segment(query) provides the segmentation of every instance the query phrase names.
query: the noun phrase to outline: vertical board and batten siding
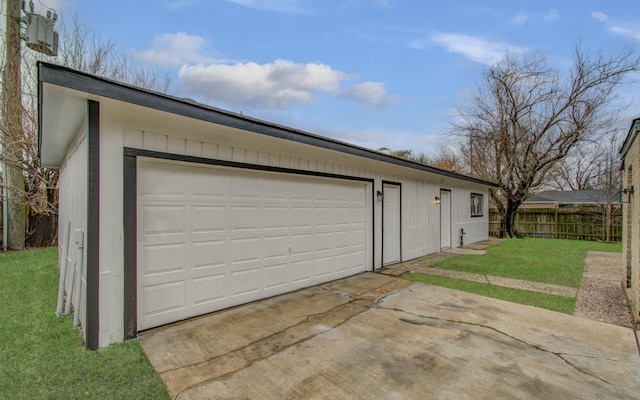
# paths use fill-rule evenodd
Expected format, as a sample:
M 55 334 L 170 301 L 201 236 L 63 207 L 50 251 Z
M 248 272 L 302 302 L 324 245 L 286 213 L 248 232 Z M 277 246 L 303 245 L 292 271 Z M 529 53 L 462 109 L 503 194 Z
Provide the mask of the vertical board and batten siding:
M 437 238 L 439 233 L 439 211 L 433 200 L 441 188 L 436 182 L 404 177 L 396 174 L 386 174 L 362 168 L 307 159 L 281 154 L 268 153 L 255 150 L 233 147 L 207 142 L 195 141 L 147 131 L 127 129 L 124 135 L 124 146 L 134 148 L 177 154 L 280 168 L 289 168 L 304 171 L 310 171 L 370 179 L 375 179 L 378 191 L 382 189 L 380 181 L 402 182 L 401 192 L 402 232 L 402 259 L 410 259 L 438 251 L 437 241 L 430 243 L 430 238 Z M 376 208 L 376 220 L 380 220 L 381 212 Z M 468 198 L 465 210 L 469 209 Z
M 452 243 L 451 247 L 460 247 L 460 230 L 463 229 L 465 233 L 463 237 L 464 243 L 471 243 L 486 239 L 488 236 L 488 222 L 489 212 L 488 207 L 489 199 L 485 189 L 483 193 L 483 212 L 481 217 L 471 217 L 471 193 L 478 193 L 470 185 L 462 183 L 461 187 L 456 187 L 452 192 Z
M 439 194 L 440 190 L 440 186 L 435 183 L 427 182 L 411 178 L 399 178 L 403 181 L 402 188 L 402 235 L 403 260 L 408 260 L 420 257 L 426 254 L 433 253 L 439 251 L 438 239 L 439 237 L 439 219 L 440 211 L 434 200 Z
M 87 127 L 85 123 L 80 129 L 70 147 L 60 169 L 58 184 L 60 197 L 59 202 L 58 217 L 60 229 L 58 247 L 59 266 L 67 265 L 67 279 L 73 279 L 73 268 L 84 271 L 81 281 L 81 303 L 86 300 L 86 247 L 80 248 L 75 244 L 77 237 L 76 231 L 87 233 L 88 149 Z M 86 338 L 86 308 L 74 303 L 74 308 L 82 310 L 78 320 Z M 68 289 L 70 285 L 66 285 Z
M 462 227 L 470 233 L 465 237 L 469 243 L 474 238 L 485 239 L 488 234 L 487 217 L 469 220 L 469 197 L 471 192 L 485 193 L 485 205 L 488 200 L 486 196 L 486 186 L 444 177 L 346 154 L 238 130 L 230 132 L 229 128 L 103 99 L 101 103 L 100 160 L 100 228 L 102 237 L 100 241 L 100 347 L 123 340 L 123 310 L 124 306 L 123 263 L 123 169 L 124 148 L 130 148 L 269 167 L 308 171 L 372 180 L 374 184 L 370 196 L 382 188 L 382 181 L 401 183 L 401 260 L 408 260 L 439 251 L 439 209 L 434 200 L 442 188 L 452 189 L 452 208 L 461 207 L 460 212 L 452 216 L 452 230 Z M 374 197 L 372 215 L 374 228 L 371 259 L 374 268 L 380 268 L 382 259 L 381 206 Z M 452 246 L 457 247 L 455 231 Z M 484 229 L 479 226 L 484 220 Z

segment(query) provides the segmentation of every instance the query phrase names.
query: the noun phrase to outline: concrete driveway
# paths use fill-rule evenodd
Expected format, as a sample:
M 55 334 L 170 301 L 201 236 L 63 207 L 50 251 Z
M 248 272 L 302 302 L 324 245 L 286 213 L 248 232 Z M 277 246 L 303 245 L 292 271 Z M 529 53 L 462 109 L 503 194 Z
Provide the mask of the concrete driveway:
M 182 399 L 359 399 L 636 399 L 640 398 L 640 359 L 634 333 L 631 329 L 437 287 L 414 283 L 381 274 L 367 273 L 146 332 L 138 338 L 152 364 L 160 374 L 173 398 Z

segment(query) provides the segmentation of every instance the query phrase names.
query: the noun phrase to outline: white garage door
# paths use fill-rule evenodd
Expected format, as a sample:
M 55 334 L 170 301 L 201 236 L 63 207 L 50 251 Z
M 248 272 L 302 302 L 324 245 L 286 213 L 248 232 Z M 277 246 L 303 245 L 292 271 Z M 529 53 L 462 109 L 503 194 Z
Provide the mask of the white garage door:
M 363 272 L 371 253 L 367 240 L 371 214 L 368 210 L 367 183 L 354 181 L 138 159 L 138 251 L 138 329 L 142 330 L 263 298 Z

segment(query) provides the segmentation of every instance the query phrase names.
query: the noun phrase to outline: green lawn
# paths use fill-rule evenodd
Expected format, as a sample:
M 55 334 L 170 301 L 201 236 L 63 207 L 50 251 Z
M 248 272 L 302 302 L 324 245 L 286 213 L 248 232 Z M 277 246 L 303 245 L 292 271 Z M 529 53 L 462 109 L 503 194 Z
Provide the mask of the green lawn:
M 137 341 L 132 340 L 95 351 L 85 350 L 79 331 L 72 329 L 72 316 L 55 317 L 58 281 L 57 256 L 55 248 L 44 249 L 0 254 L 0 399 L 168 399 L 169 397 L 161 380 L 149 363 Z
M 440 269 L 453 270 L 553 284 L 576 288 L 580 286 L 586 253 L 590 250 L 595 251 L 622 252 L 622 245 L 618 243 L 614 244 L 584 241 L 548 239 L 526 238 L 524 239 L 507 239 L 488 248 L 486 255 L 460 255 L 433 262 L 432 266 Z M 429 262 L 427 257 L 424 261 Z
M 527 305 L 543 308 L 568 314 L 573 314 L 576 299 L 567 297 L 534 292 L 518 289 L 508 288 L 458 279 L 436 276 L 427 275 L 418 273 L 414 273 L 403 276 L 412 281 L 425 283 L 457 290 L 512 302 Z
M 587 251 L 622 252 L 621 244 L 549 239 L 525 238 L 527 239 L 507 239 L 488 248 L 486 255 L 458 255 L 451 257 L 443 257 L 436 255 L 423 257 L 425 264 L 436 268 L 518 279 L 522 280 L 554 284 L 576 288 L 580 287 Z M 472 282 L 464 280 L 415 273 L 406 275 L 407 279 L 477 294 L 521 304 L 529 305 L 570 314 L 574 312 L 576 298 L 572 298 L 517 289 L 506 288 L 483 283 Z

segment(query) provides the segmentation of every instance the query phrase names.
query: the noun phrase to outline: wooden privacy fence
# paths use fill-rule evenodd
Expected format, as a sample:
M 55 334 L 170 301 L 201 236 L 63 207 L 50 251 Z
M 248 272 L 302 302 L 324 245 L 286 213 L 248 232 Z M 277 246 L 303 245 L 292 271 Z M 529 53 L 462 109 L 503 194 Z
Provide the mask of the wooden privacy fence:
M 519 209 L 515 218 L 515 229 L 522 235 L 528 237 L 551 238 L 598 241 L 605 239 L 605 215 L 603 209 L 595 207 L 568 208 L 527 208 Z M 610 241 L 620 242 L 622 238 L 622 211 L 620 207 L 614 207 L 611 214 Z M 489 228 L 489 234 L 493 236 L 499 236 L 500 225 L 497 209 L 490 209 Z

